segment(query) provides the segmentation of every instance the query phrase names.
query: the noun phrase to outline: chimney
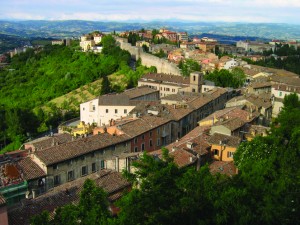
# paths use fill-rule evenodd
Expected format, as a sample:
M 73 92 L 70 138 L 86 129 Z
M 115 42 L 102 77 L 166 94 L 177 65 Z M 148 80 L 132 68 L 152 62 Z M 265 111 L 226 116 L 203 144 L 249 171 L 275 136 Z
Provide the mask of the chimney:
M 32 191 L 32 198 L 35 199 L 36 195 L 36 190 L 34 188 Z
M 177 149 L 177 147 L 173 146 L 172 148 L 172 152 L 176 151 Z
M 191 142 L 187 142 L 186 146 L 188 147 L 186 148 L 192 149 L 193 147 L 193 143 Z
M 193 161 L 193 157 L 191 155 L 189 158 L 190 163 L 191 162 Z

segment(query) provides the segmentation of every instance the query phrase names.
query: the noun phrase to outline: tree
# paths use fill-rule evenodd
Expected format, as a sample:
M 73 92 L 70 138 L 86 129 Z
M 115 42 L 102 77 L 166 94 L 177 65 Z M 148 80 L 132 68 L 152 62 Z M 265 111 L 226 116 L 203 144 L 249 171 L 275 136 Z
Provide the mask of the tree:
M 87 179 L 84 184 L 83 189 L 80 194 L 80 201 L 78 205 L 79 215 L 80 220 L 82 221 L 81 224 L 85 224 L 89 225 L 96 224 L 101 224 L 101 221 L 105 221 L 110 214 L 108 210 L 108 206 L 107 193 L 101 188 L 96 186 L 95 182 L 89 179 Z
M 102 80 L 100 94 L 101 95 L 107 94 L 111 92 L 111 84 L 107 76 L 104 76 Z
M 50 215 L 48 211 L 43 211 L 42 213 L 32 217 L 30 220 L 30 224 L 33 225 L 48 225 L 52 224 L 50 222 Z
M 74 225 L 78 224 L 79 218 L 79 211 L 78 206 L 71 204 L 67 205 L 66 205 L 55 210 L 55 214 L 53 222 L 56 225 Z
M 184 61 L 180 61 L 179 65 L 178 66 L 181 70 L 183 76 L 189 76 L 191 72 L 198 71 L 202 70 L 201 69 L 201 67 L 199 63 L 191 59 L 187 59 Z
M 300 110 L 299 105 L 294 94 L 285 98 L 285 104 L 283 108 L 271 129 L 270 135 L 266 137 L 256 137 L 250 142 L 246 142 L 240 145 L 234 156 L 234 160 L 240 172 L 239 174 L 240 182 L 249 194 L 247 199 L 252 198 L 256 205 L 248 204 L 252 211 L 252 218 L 259 219 L 255 223 L 266 224 L 295 224 L 298 219 L 296 215 L 300 213 L 299 200 L 299 195 L 300 191 L 299 187 L 300 183 L 299 179 L 300 175 L 300 121 L 299 116 Z

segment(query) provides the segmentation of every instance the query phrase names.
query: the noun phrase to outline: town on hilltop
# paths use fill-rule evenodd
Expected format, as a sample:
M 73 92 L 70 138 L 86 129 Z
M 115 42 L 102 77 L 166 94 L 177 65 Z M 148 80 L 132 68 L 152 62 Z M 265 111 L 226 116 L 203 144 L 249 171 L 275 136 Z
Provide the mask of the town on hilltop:
M 240 173 L 234 161 L 234 155 L 241 144 L 248 142 L 258 137 L 265 137 L 269 135 L 272 123 L 278 116 L 284 107 L 284 97 L 295 93 L 300 99 L 300 79 L 298 74 L 285 70 L 262 66 L 254 63 L 262 60 L 277 59 L 283 60 L 288 57 L 277 53 L 282 46 L 300 51 L 300 42 L 273 40 L 268 43 L 248 41 L 238 41 L 235 46 L 221 43 L 214 39 L 206 37 L 201 38 L 188 36 L 187 32 L 175 32 L 163 28 L 158 30 L 147 30 L 131 31 L 113 34 L 118 46 L 130 53 L 133 62 L 140 60 L 143 65 L 156 68 L 156 72 L 145 74 L 138 79 L 137 86 L 118 93 L 110 93 L 102 95 L 79 104 L 80 118 L 59 124 L 58 132 L 23 143 L 20 149 L 0 155 L 0 207 L 3 217 L 11 224 L 28 224 L 31 217 L 46 210 L 53 214 L 57 208 L 67 204 L 79 202 L 79 196 L 86 178 L 93 180 L 108 193 L 110 211 L 115 216 L 118 212 L 115 202 L 122 197 L 124 192 L 132 190 L 132 184 L 121 175 L 122 171 L 136 173 L 134 162 L 141 160 L 144 152 L 159 160 L 164 160 L 164 148 L 179 168 L 193 168 L 198 171 L 207 164 L 212 174 L 222 174 L 231 178 Z M 81 51 L 102 54 L 102 38 L 108 34 L 100 32 L 93 32 L 80 37 Z M 227 83 L 221 78 L 222 74 L 238 76 L 237 81 Z M 70 45 L 70 40 L 52 40 L 52 45 Z M 32 47 L 27 47 L 8 52 L 11 57 Z M 0 57 L 0 62 L 5 62 L 6 57 L 3 53 Z

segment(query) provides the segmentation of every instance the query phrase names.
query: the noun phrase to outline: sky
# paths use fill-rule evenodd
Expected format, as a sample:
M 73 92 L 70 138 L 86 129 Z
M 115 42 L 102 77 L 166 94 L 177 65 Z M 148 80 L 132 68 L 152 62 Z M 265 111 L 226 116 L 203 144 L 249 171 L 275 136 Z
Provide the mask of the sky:
M 0 19 L 9 20 L 72 20 L 111 21 L 135 21 L 142 20 L 146 21 L 159 20 L 179 20 L 201 22 L 244 22 L 259 23 L 263 22 L 270 23 L 283 23 L 300 24 L 300 0 L 1 0 L 0 9 Z

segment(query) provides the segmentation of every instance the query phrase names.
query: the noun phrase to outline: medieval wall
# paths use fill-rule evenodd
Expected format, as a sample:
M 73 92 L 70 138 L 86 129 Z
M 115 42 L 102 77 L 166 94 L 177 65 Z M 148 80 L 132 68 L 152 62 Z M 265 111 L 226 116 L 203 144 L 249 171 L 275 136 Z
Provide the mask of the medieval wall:
M 161 59 L 155 56 L 148 53 L 143 52 L 143 50 L 141 47 L 131 46 L 131 44 L 127 42 L 127 39 L 123 38 L 115 37 L 116 40 L 119 44 L 121 49 L 129 51 L 133 59 L 137 60 L 140 58 L 142 62 L 142 65 L 149 67 L 154 66 L 157 68 L 157 73 L 162 73 L 176 75 L 181 75 L 181 72 L 177 65 L 173 63 L 171 63 L 164 59 Z

